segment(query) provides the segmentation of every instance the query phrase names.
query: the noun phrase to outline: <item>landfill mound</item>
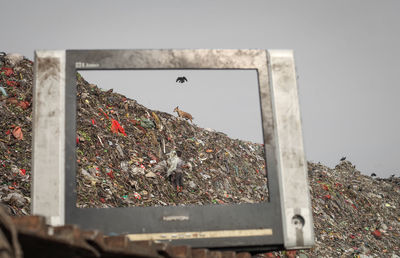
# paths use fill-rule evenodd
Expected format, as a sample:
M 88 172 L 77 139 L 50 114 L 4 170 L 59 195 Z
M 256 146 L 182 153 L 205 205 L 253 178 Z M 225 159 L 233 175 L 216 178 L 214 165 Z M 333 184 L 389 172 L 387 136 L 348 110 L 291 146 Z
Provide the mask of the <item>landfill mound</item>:
M 308 163 L 308 172 L 312 203 L 316 246 L 311 251 L 312 257 L 357 257 L 362 254 L 372 257 L 399 257 L 392 254 L 400 255 L 400 177 L 393 177 L 385 179 L 371 177 L 360 173 L 350 161 L 342 161 L 333 169 L 327 167 L 320 164 Z
M 78 167 L 77 176 L 78 207 L 116 207 L 127 206 L 217 204 L 266 201 L 268 197 L 266 184 L 262 145 L 229 138 L 223 133 L 203 129 L 171 114 L 145 108 L 137 102 L 112 91 L 103 91 L 78 76 L 77 157 Z M 313 212 L 316 245 L 310 250 L 297 250 L 298 257 L 379 257 L 399 257 L 400 253 L 400 178 L 394 177 L 385 179 L 375 178 L 361 174 L 350 161 L 342 161 L 334 169 L 319 164 L 308 162 L 308 172 Z M 12 65 L 0 59 L 0 199 L 11 215 L 30 215 L 32 102 L 32 61 L 23 59 Z M 184 175 L 184 189 L 179 193 L 167 179 L 168 159 L 174 155 L 174 150 L 182 150 L 184 161 L 190 164 Z M 285 252 L 274 252 L 279 257 L 285 257 Z M 287 256 L 294 257 L 292 252 L 286 252 Z M 270 252 L 264 257 L 272 257 Z
M 263 145 L 240 140 L 234 140 L 222 133 L 201 128 L 182 118 L 163 112 L 148 109 L 135 101 L 111 90 L 103 91 L 96 86 L 87 82 L 78 74 L 77 79 L 78 96 L 77 139 L 78 175 L 77 179 L 78 207 L 105 207 L 188 205 L 193 204 L 202 205 L 207 204 L 250 203 L 267 201 L 268 195 Z M 178 150 L 182 152 L 182 159 L 189 167 L 183 171 L 183 190 L 179 193 L 167 177 L 167 171 L 172 165 L 175 154 Z

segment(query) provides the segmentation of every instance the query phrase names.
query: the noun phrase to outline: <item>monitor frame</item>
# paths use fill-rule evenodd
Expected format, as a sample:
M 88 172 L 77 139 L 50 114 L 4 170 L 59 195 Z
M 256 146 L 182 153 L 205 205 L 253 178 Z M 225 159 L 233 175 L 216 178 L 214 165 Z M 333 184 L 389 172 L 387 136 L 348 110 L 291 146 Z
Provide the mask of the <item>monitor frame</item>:
M 312 214 L 307 175 L 307 164 L 304 152 L 294 59 L 292 50 L 214 50 L 199 49 L 197 50 L 74 50 L 36 51 L 34 68 L 33 125 L 33 159 L 32 210 L 34 214 L 44 215 L 50 225 L 78 224 L 82 229 L 98 229 L 107 234 L 125 234 L 132 240 L 150 240 L 165 241 L 179 245 L 185 244 L 198 247 L 240 250 L 258 250 L 310 248 L 314 243 L 314 236 Z M 77 208 L 76 173 L 76 114 L 77 110 L 76 95 L 76 73 L 80 70 L 139 70 L 141 69 L 151 70 L 174 69 L 251 69 L 257 71 L 262 119 L 263 135 L 268 176 L 269 202 L 250 204 L 187 206 L 99 208 Z

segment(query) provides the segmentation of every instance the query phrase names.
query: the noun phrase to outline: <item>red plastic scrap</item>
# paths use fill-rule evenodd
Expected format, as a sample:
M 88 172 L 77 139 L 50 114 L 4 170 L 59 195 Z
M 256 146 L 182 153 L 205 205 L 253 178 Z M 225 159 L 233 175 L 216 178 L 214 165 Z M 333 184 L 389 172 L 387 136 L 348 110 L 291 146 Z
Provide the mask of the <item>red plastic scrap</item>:
M 96 124 L 94 119 L 92 119 L 92 124 L 95 125 Z
M 382 233 L 377 229 L 371 233 L 377 238 L 381 238 L 382 234 Z
M 323 198 L 327 199 L 331 199 L 331 195 L 328 194 L 323 196 L 325 197 Z
M 21 101 L 18 103 L 18 107 L 19 105 L 23 110 L 27 110 L 25 109 L 29 108 L 30 104 L 28 101 Z
M 100 198 L 100 201 L 103 203 L 105 203 L 105 199 L 104 198 Z
M 111 179 L 114 179 L 113 171 L 111 170 L 110 172 L 106 173 Z
M 112 123 L 111 130 L 113 133 L 117 133 L 119 132 L 125 135 L 126 136 L 128 135 L 126 134 L 124 129 L 116 120 L 112 119 Z
M 26 170 L 24 169 L 20 169 L 22 175 L 26 175 Z
M 11 81 L 7 80 L 6 83 L 7 85 L 13 87 L 17 86 L 17 82 L 13 81 Z
M 329 190 L 328 186 L 324 184 L 322 184 L 323 189 L 327 191 Z
M 99 108 L 99 112 L 100 110 L 102 114 L 108 119 L 109 119 L 109 116 L 101 109 L 103 108 Z
M 136 125 L 136 127 L 140 129 L 142 131 L 144 131 L 142 132 L 146 134 L 146 130 L 141 126 L 140 125 Z
M 5 72 L 3 73 L 7 76 L 13 75 L 14 73 L 12 68 L 4 67 L 1 68 L 2 72 Z
M 13 136 L 17 139 L 19 140 L 23 140 L 24 139 L 23 136 L 22 130 L 20 126 L 16 126 L 12 132 Z

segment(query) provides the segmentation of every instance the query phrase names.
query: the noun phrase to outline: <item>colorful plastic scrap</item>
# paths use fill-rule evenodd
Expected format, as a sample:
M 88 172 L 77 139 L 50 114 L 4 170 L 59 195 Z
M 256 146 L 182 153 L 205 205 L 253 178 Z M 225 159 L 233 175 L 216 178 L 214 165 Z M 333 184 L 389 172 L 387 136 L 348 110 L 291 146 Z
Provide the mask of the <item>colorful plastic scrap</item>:
M 117 133 L 119 132 L 126 136 L 128 135 L 126 134 L 124 129 L 116 120 L 112 119 L 112 123 L 111 130 L 113 133 Z
M 14 74 L 14 73 L 12 68 L 4 67 L 2 67 L 1 70 L 3 72 L 0 72 L 5 74 L 3 75 L 10 76 Z
M 21 127 L 20 126 L 16 126 L 12 132 L 12 133 L 15 138 L 19 140 L 23 140 L 24 139 Z

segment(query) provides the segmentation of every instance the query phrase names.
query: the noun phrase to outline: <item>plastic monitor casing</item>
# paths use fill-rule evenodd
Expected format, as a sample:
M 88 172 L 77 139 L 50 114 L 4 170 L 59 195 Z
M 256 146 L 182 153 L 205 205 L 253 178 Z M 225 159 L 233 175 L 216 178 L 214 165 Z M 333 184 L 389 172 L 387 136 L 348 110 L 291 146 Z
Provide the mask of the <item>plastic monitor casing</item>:
M 98 229 L 107 234 L 127 234 L 131 240 L 145 240 L 149 239 L 199 247 L 255 251 L 278 249 L 290 249 L 311 248 L 314 243 L 314 233 L 307 174 L 307 165 L 304 152 L 295 67 L 293 52 L 288 50 L 61 50 L 57 51 L 35 51 L 33 112 L 33 169 L 32 210 L 34 214 L 45 216 L 50 225 L 78 224 L 82 229 Z M 106 209 L 92 208 L 76 208 L 76 167 L 76 73 L 80 70 L 128 70 L 144 69 L 152 70 L 167 69 L 253 69 L 257 71 L 259 87 L 264 142 L 268 175 L 269 202 L 251 204 L 188 206 L 142 207 L 110 208 Z

